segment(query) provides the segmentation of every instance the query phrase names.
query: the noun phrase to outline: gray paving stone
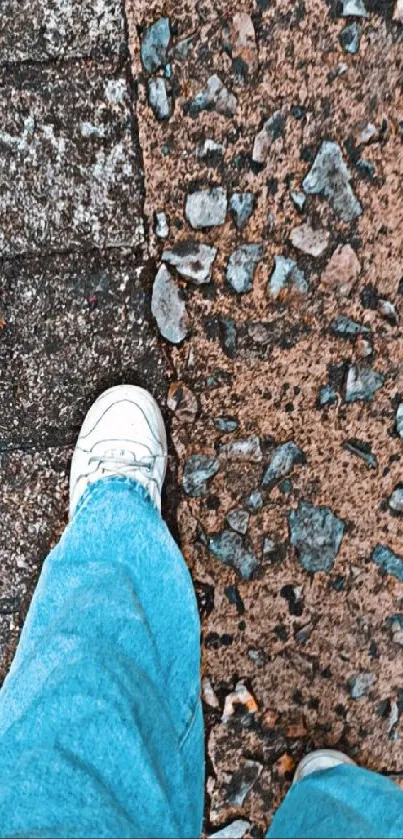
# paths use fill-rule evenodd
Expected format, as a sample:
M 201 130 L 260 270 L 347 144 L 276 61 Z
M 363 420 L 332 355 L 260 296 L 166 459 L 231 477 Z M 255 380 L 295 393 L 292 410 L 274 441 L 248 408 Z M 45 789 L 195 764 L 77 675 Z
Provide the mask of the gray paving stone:
M 6 0 L 1 1 L 0 54 L 2 62 L 41 61 L 63 57 L 108 57 L 125 52 L 124 23 L 121 0 L 45 0 Z
M 7 256 L 92 247 L 138 246 L 143 240 L 143 223 L 141 219 L 143 188 L 138 146 L 134 133 L 129 88 L 125 76 L 102 65 L 102 69 L 88 62 L 78 64 L 74 62 L 66 66 L 25 67 L 22 74 L 17 68 L 4 74 L 0 84 L 0 256 Z

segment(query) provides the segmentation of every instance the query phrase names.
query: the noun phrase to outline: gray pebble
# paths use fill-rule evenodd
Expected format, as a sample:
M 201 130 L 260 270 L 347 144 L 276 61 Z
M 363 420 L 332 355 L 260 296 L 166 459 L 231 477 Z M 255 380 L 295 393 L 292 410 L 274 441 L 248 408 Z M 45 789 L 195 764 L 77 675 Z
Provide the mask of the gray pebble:
M 305 194 L 302 192 L 295 191 L 291 192 L 291 197 L 293 201 L 294 204 L 300 212 L 302 212 L 305 205 L 307 199 L 306 198 Z
M 384 383 L 384 376 L 371 368 L 360 368 L 358 365 L 354 364 L 349 367 L 345 389 L 345 402 L 350 403 L 361 401 L 368 401 L 372 399 L 377 391 Z
M 259 489 L 254 489 L 244 500 L 245 506 L 254 514 L 258 512 L 262 509 L 264 503 L 264 499 L 262 494 Z
M 181 342 L 187 336 L 189 329 L 188 318 L 184 301 L 174 281 L 165 265 L 161 265 L 154 280 L 152 294 L 151 307 L 152 313 L 156 320 L 162 336 L 172 343 L 176 344 Z
M 163 239 L 167 238 L 169 235 L 169 225 L 167 216 L 165 212 L 161 211 L 155 213 L 155 233 L 158 238 Z
M 382 317 L 389 322 L 392 326 L 397 326 L 399 322 L 399 315 L 394 304 L 390 301 L 386 299 L 378 298 L 378 310 Z
M 188 223 L 195 229 L 201 229 L 224 224 L 227 210 L 227 193 L 222 187 L 213 187 L 211 188 L 193 192 L 186 197 L 185 214 Z
M 317 405 L 320 408 L 326 407 L 331 405 L 337 403 L 338 399 L 338 394 L 331 385 L 326 385 L 321 387 L 318 394 Z
M 354 54 L 358 53 L 360 46 L 360 41 L 362 32 L 361 27 L 358 23 L 354 22 L 354 23 L 347 25 L 340 34 L 339 39 L 344 51 L 350 54 Z
M 321 229 L 314 230 L 309 223 L 305 223 L 293 229 L 290 235 L 290 239 L 294 247 L 306 254 L 316 258 L 322 255 L 328 246 L 330 238 L 328 231 Z
M 224 433 L 230 433 L 236 430 L 239 424 L 237 420 L 230 417 L 221 416 L 216 418 L 214 422 L 216 429 Z
M 343 4 L 342 17 L 362 17 L 367 18 L 368 14 L 363 0 L 343 0 Z
M 265 122 L 262 129 L 258 133 L 255 138 L 252 154 L 253 161 L 259 164 L 264 164 L 266 159 L 272 142 L 284 135 L 285 119 L 281 111 L 277 111 Z
M 272 456 L 263 478 L 263 487 L 270 487 L 274 485 L 276 481 L 290 474 L 293 470 L 294 466 L 306 464 L 306 458 L 304 453 L 300 447 L 292 441 L 290 441 L 277 447 Z
M 403 558 L 394 553 L 390 548 L 385 545 L 378 544 L 372 552 L 371 558 L 384 572 L 393 576 L 403 582 Z
M 251 760 L 245 760 L 241 768 L 237 769 L 230 781 L 228 785 L 226 800 L 231 806 L 239 808 L 243 806 L 245 800 L 261 773 L 263 768 L 261 764 Z
M 190 116 L 195 116 L 203 110 L 214 110 L 224 116 L 231 117 L 235 115 L 237 107 L 237 98 L 225 86 L 217 74 L 213 74 L 208 80 L 204 88 L 202 88 L 191 103 L 189 110 Z
M 255 197 L 253 193 L 249 192 L 239 192 L 232 195 L 230 201 L 230 208 L 233 215 L 236 226 L 238 229 L 242 229 L 247 223 L 253 212 L 255 204 Z
M 403 403 L 400 403 L 397 409 L 396 414 L 396 428 L 399 435 L 402 440 L 403 438 Z
M 244 293 L 252 290 L 254 273 L 257 265 L 264 255 L 264 247 L 260 244 L 245 244 L 236 249 L 231 255 L 228 262 L 226 273 L 227 281 L 236 293 Z
M 219 455 L 227 459 L 238 462 L 252 462 L 256 463 L 261 461 L 263 456 L 262 453 L 259 437 L 255 435 L 251 435 L 249 438 L 235 440 L 220 445 L 219 450 Z
M 307 293 L 309 288 L 303 272 L 298 268 L 297 264 L 293 259 L 284 257 L 282 254 L 275 256 L 275 267 L 270 279 L 268 289 L 271 296 L 276 297 L 286 288 L 290 287 L 295 289 L 301 293 Z
M 189 55 L 193 48 L 193 37 L 191 36 L 186 38 L 185 38 L 180 41 L 176 44 L 174 52 L 175 56 L 178 60 L 184 60 Z
M 208 550 L 225 565 L 231 566 L 238 571 L 242 578 L 248 580 L 258 566 L 258 561 L 253 553 L 245 543 L 243 537 L 239 534 L 225 528 L 222 532 L 215 534 L 208 539 Z
M 170 40 L 170 26 L 168 17 L 162 17 L 153 24 L 145 29 L 141 42 L 141 59 L 145 70 L 152 74 L 165 65 L 167 61 L 167 51 Z
M 196 497 L 204 495 L 208 490 L 208 481 L 219 471 L 219 462 L 217 458 L 213 456 L 200 454 L 189 456 L 185 462 L 183 476 L 183 487 L 186 494 Z
M 212 834 L 209 834 L 208 839 L 243 839 L 246 832 L 251 826 L 250 822 L 243 819 L 237 819 L 224 827 L 216 831 Z
M 353 699 L 359 699 L 368 694 L 375 681 L 375 675 L 366 671 L 352 676 L 348 680 L 348 686 L 350 694 Z
M 403 514 L 403 485 L 398 485 L 393 491 L 389 499 L 389 506 L 392 511 L 399 514 Z
M 366 442 L 355 439 L 351 439 L 344 441 L 343 446 L 345 450 L 362 459 L 366 463 L 369 468 L 377 469 L 378 465 L 378 461 L 376 455 L 371 450 L 370 444 Z
M 311 572 L 322 571 L 330 571 L 333 566 L 342 541 L 345 526 L 343 521 L 336 516 L 329 507 L 316 507 L 305 501 L 300 501 L 297 510 L 290 511 L 288 519 L 291 544 L 297 548 L 298 560 L 304 569 Z
M 163 260 L 173 266 L 180 275 L 185 278 L 191 280 L 198 285 L 207 283 L 211 280 L 212 266 L 217 253 L 217 248 L 208 245 L 188 240 L 179 243 L 169 250 L 164 251 L 162 255 Z
M 370 328 L 351 319 L 345 316 L 339 315 L 331 322 L 329 329 L 336 336 L 349 339 L 354 338 L 358 335 L 369 335 L 371 332 Z
M 306 194 L 322 194 L 331 204 L 336 214 L 345 222 L 349 222 L 361 215 L 362 209 L 350 185 L 351 176 L 343 159 L 339 145 L 332 141 L 324 141 L 321 146 L 310 171 L 303 181 L 303 188 Z
M 160 77 L 149 79 L 148 88 L 148 100 L 151 107 L 156 118 L 162 121 L 169 119 L 173 111 L 173 104 L 172 95 L 168 92 L 168 88 L 166 80 Z
M 240 534 L 244 535 L 247 533 L 249 521 L 249 513 L 241 508 L 236 508 L 228 513 L 226 519 L 231 529 Z
M 224 152 L 224 148 L 223 144 L 219 143 L 212 139 L 206 138 L 200 143 L 196 147 L 196 157 L 201 160 L 220 158 L 222 158 Z

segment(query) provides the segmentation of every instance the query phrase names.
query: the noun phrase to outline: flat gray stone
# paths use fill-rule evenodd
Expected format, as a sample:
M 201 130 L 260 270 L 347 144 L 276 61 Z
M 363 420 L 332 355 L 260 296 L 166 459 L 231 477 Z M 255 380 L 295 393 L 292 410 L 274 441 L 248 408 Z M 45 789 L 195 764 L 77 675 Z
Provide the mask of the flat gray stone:
M 221 457 L 234 461 L 241 462 L 252 462 L 257 463 L 261 461 L 263 456 L 259 438 L 257 435 L 251 435 L 250 437 L 231 441 L 220 445 L 219 449 L 219 453 Z
M 398 514 L 403 514 L 403 485 L 399 484 L 393 491 L 389 499 L 389 506 L 392 511 Z
M 148 102 L 156 118 L 161 121 L 168 120 L 173 112 L 173 99 L 166 79 L 160 77 L 149 79 L 148 86 Z
M 226 190 L 221 187 L 211 187 L 213 188 L 196 191 L 188 195 L 186 199 L 185 212 L 185 216 L 189 224 L 195 229 L 201 229 L 224 224 L 227 211 L 227 195 Z
M 353 55 L 359 52 L 361 35 L 362 33 L 361 26 L 355 22 L 347 25 L 342 31 L 339 36 L 340 42 L 345 52 Z
M 2 62 L 48 61 L 50 59 L 63 58 L 88 57 L 108 59 L 114 56 L 125 53 L 126 49 L 123 12 L 121 4 L 115 0 L 49 0 L 45 3 L 40 0 L 2 0 L 1 13 L 4 24 L 0 29 L 0 52 Z
M 184 301 L 180 291 L 170 273 L 165 265 L 161 265 L 154 280 L 151 303 L 151 311 L 156 320 L 161 335 L 171 343 L 176 344 L 180 343 L 188 335 L 189 327 L 188 318 Z
M 161 17 L 151 25 L 145 28 L 141 40 L 141 58 L 144 69 L 149 73 L 153 73 L 167 64 L 167 52 L 170 40 L 170 27 L 169 18 L 165 17 Z
M 317 405 L 320 408 L 326 407 L 331 405 L 337 403 L 338 399 L 338 395 L 334 388 L 330 385 L 326 385 L 321 387 L 318 394 Z
M 345 390 L 345 402 L 350 403 L 361 401 L 369 401 L 374 398 L 376 392 L 384 383 L 384 379 L 383 375 L 369 367 L 360 367 L 356 364 L 352 364 L 349 368 L 347 375 Z
M 400 403 L 397 409 L 396 414 L 396 428 L 399 435 L 402 440 L 403 438 L 403 403 Z
M 290 441 L 277 447 L 272 456 L 263 478 L 263 487 L 271 487 L 279 480 L 285 477 L 291 473 L 296 465 L 302 465 L 306 464 L 306 456 L 300 447 L 292 441 Z
M 207 545 L 210 552 L 225 565 L 232 567 L 238 572 L 243 579 L 249 580 L 258 566 L 258 561 L 249 546 L 241 535 L 231 530 L 225 529 L 219 533 L 212 535 L 208 540 Z
M 169 235 L 169 221 L 167 216 L 164 211 L 160 211 L 155 214 L 155 235 L 160 239 L 166 239 Z
M 315 507 L 311 503 L 301 500 L 297 509 L 290 512 L 288 519 L 291 545 L 296 547 L 299 562 L 305 570 L 313 573 L 319 571 L 329 572 L 333 566 L 342 541 L 345 526 L 343 521 L 336 516 L 329 507 Z
M 2 189 L 0 200 L 0 255 L 7 256 L 94 247 L 100 248 L 121 246 L 132 247 L 141 244 L 144 238 L 142 215 L 143 187 L 140 156 L 133 124 L 131 95 L 125 76 L 113 76 L 89 63 L 71 66 L 25 67 L 24 73 L 8 71 L 0 91 L 0 181 L 8 187 Z
M 234 291 L 240 294 L 252 290 L 254 273 L 258 263 L 263 258 L 264 252 L 264 246 L 261 244 L 245 244 L 236 249 L 231 255 L 228 262 L 226 273 L 227 281 Z
M 215 74 L 208 78 L 206 85 L 198 93 L 192 102 L 189 109 L 190 115 L 194 117 L 204 110 L 214 110 L 218 113 L 227 117 L 231 117 L 235 115 L 237 107 L 237 100 L 235 95 L 231 93 L 223 83 L 218 75 Z
M 186 240 L 179 243 L 170 249 L 163 252 L 162 259 L 177 270 L 179 274 L 186 279 L 190 279 L 197 285 L 208 283 L 211 279 L 213 265 L 217 252 L 216 248 L 199 242 Z
M 186 494 L 196 497 L 200 497 L 208 492 L 208 481 L 218 472 L 220 464 L 217 458 L 210 455 L 196 454 L 187 458 L 184 465 L 183 480 L 183 487 Z
M 250 822 L 242 819 L 238 819 L 209 835 L 208 839 L 243 839 L 247 831 L 251 826 Z
M 237 228 L 241 229 L 246 225 L 254 210 L 255 204 L 255 195 L 251 192 L 236 192 L 238 193 L 233 193 L 230 199 L 230 208 Z
M 294 228 L 291 232 L 290 239 L 294 247 L 306 254 L 316 258 L 322 255 L 328 246 L 330 239 L 330 235 L 328 231 L 319 229 L 315 230 L 307 223 Z
M 268 291 L 271 296 L 275 298 L 285 289 L 289 288 L 297 291 L 303 294 L 307 293 L 309 289 L 308 283 L 305 278 L 303 271 L 299 269 L 297 263 L 293 259 L 284 257 L 283 255 L 275 255 L 275 266 L 268 285 Z
M 365 6 L 364 0 L 343 0 L 343 4 L 342 15 L 345 17 L 360 17 L 365 18 L 369 17 L 368 13 Z
M 361 205 L 355 196 L 350 184 L 351 176 L 342 156 L 339 145 L 332 141 L 324 141 L 321 146 L 310 171 L 303 181 L 303 188 L 306 194 L 322 194 L 329 201 L 338 217 L 345 222 L 350 222 L 359 216 L 362 211 Z
M 348 686 L 350 694 L 353 699 L 360 699 L 368 694 L 375 681 L 375 675 L 368 672 L 363 672 L 351 676 L 348 680 Z
M 378 544 L 373 551 L 371 557 L 372 561 L 376 563 L 385 573 L 395 577 L 403 582 L 403 558 L 396 554 L 386 545 Z
M 255 138 L 253 147 L 252 156 L 253 161 L 262 165 L 265 163 L 272 142 L 283 136 L 285 125 L 285 119 L 281 111 L 276 111 L 264 124 L 262 129 L 258 133 Z
M 378 465 L 378 460 L 375 454 L 372 452 L 370 443 L 360 440 L 352 438 L 344 441 L 343 446 L 344 449 L 364 461 L 369 468 L 377 469 Z
M 263 768 L 261 764 L 252 760 L 245 760 L 241 767 L 235 771 L 228 785 L 226 797 L 227 803 L 234 807 L 238 808 L 243 806 L 245 800 L 261 773 Z
M 244 535 L 247 533 L 249 521 L 249 513 L 245 510 L 241 508 L 237 508 L 232 510 L 227 514 L 226 519 L 231 529 L 240 534 Z
M 332 333 L 337 336 L 342 338 L 351 339 L 355 338 L 359 335 L 371 335 L 371 329 L 363 324 L 353 320 L 345 316 L 339 315 L 331 321 L 329 328 Z

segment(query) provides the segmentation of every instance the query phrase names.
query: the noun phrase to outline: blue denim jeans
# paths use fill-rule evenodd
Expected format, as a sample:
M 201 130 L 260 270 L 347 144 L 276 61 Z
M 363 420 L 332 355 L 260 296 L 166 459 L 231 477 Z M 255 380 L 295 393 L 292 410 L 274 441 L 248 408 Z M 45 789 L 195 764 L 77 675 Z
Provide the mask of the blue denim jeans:
M 15 659 L 0 694 L 0 837 L 114 837 L 168 837 L 197 839 L 201 832 L 204 791 L 204 740 L 200 696 L 200 628 L 194 592 L 188 570 L 164 522 L 141 487 L 127 478 L 109 478 L 91 486 L 57 546 L 47 558 L 26 620 Z M 403 836 L 402 794 L 392 783 L 355 767 L 343 767 L 306 779 L 292 789 L 276 816 L 269 837 L 342 837 Z

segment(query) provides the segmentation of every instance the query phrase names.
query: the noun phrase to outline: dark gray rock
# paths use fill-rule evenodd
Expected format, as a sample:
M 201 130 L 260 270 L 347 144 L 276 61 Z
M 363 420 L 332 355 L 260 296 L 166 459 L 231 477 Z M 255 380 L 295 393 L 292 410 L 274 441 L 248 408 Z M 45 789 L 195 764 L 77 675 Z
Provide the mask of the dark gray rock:
M 160 76 L 149 80 L 148 85 L 148 98 L 149 104 L 156 118 L 161 121 L 169 119 L 173 112 L 173 99 L 166 80 Z
M 377 457 L 372 453 L 370 443 L 354 439 L 350 439 L 343 442 L 343 448 L 363 460 L 369 468 L 377 469 L 378 463 Z
M 237 508 L 230 511 L 227 515 L 226 519 L 231 529 L 240 534 L 244 535 L 247 533 L 249 521 L 249 513 L 245 510 L 241 508 Z
M 362 32 L 361 27 L 358 23 L 354 22 L 354 23 L 347 25 L 340 34 L 340 42 L 345 52 L 353 55 L 359 52 L 360 42 Z
M 263 456 L 258 435 L 251 435 L 250 437 L 242 439 L 234 440 L 230 442 L 221 444 L 219 448 L 219 452 L 220 456 L 233 461 L 242 462 L 252 462 L 257 463 L 261 461 Z
M 300 447 L 292 441 L 290 441 L 277 447 L 272 456 L 263 478 L 263 487 L 271 487 L 280 479 L 291 473 L 296 465 L 302 465 L 306 464 L 306 456 Z
M 208 489 L 208 481 L 215 476 L 219 469 L 219 462 L 217 458 L 210 455 L 196 454 L 187 458 L 185 462 L 183 474 L 183 487 L 186 494 L 195 497 L 199 497 L 207 493 Z
M 343 6 L 342 15 L 345 17 L 361 17 L 366 18 L 368 17 L 368 13 L 365 6 L 364 0 L 343 0 Z
M 210 552 L 224 564 L 232 567 L 237 570 L 242 578 L 248 580 L 252 575 L 258 566 L 258 560 L 242 536 L 231 530 L 225 529 L 221 532 L 213 535 L 208 539 L 208 548 Z
M 348 339 L 353 339 L 359 335 L 370 335 L 371 332 L 370 328 L 353 320 L 348 317 L 339 314 L 330 324 L 329 330 L 336 336 Z
M 167 64 L 167 52 L 170 40 L 170 25 L 168 17 L 161 17 L 150 26 L 145 28 L 141 41 L 141 58 L 144 69 L 149 73 L 153 73 Z
M 309 288 L 308 283 L 305 278 L 304 273 L 299 269 L 294 259 L 287 258 L 282 255 L 275 255 L 275 267 L 270 279 L 268 287 L 269 294 L 275 298 L 286 288 L 292 288 L 299 292 L 304 294 L 308 292 Z
M 188 222 L 194 229 L 201 229 L 224 224 L 227 211 L 227 193 L 223 188 L 219 187 L 211 187 L 213 188 L 196 191 L 188 195 L 186 199 L 185 211 L 185 215 Z
M 350 403 L 358 401 L 368 401 L 372 399 L 377 391 L 384 383 L 384 376 L 371 368 L 360 368 L 358 365 L 354 364 L 349 367 L 346 381 L 345 392 L 345 402 Z
M 162 336 L 172 343 L 176 344 L 181 342 L 187 336 L 189 329 L 188 318 L 184 301 L 179 290 L 165 265 L 161 265 L 155 278 L 152 291 L 151 310 Z
M 339 145 L 332 141 L 324 141 L 321 146 L 310 171 L 303 181 L 303 188 L 306 194 L 322 194 L 331 204 L 338 217 L 345 222 L 349 222 L 361 215 L 362 209 L 350 185 L 351 176 L 343 159 Z
M 389 499 L 389 506 L 392 511 L 400 515 L 403 514 L 403 485 L 399 484 L 393 491 Z
M 162 255 L 162 259 L 176 269 L 181 276 L 194 282 L 198 285 L 209 282 L 211 278 L 213 263 L 217 253 L 217 248 L 197 242 L 187 240 L 179 243 L 169 250 L 164 251 Z
M 333 566 L 342 541 L 345 526 L 343 521 L 336 516 L 329 507 L 316 507 L 305 501 L 300 501 L 297 510 L 290 511 L 288 519 L 291 544 L 296 548 L 299 562 L 305 570 L 312 572 L 321 571 L 330 571 Z
M 242 229 L 246 224 L 254 211 L 255 203 L 255 197 L 253 193 L 249 192 L 239 192 L 232 195 L 230 201 L 230 208 L 237 228 Z
M 229 417 L 222 416 L 216 418 L 214 422 L 216 429 L 224 433 L 229 433 L 233 432 L 237 429 L 239 424 L 237 420 L 233 418 Z
M 258 262 L 262 259 L 264 252 L 264 247 L 260 244 L 245 244 L 236 249 L 231 255 L 228 262 L 226 274 L 227 281 L 234 291 L 240 294 L 252 290 L 254 273 Z
M 321 387 L 318 394 L 317 403 L 317 407 L 320 408 L 327 407 L 337 403 L 338 399 L 338 395 L 336 390 L 330 385 L 326 385 Z
M 375 675 L 368 672 L 363 672 L 351 676 L 348 680 L 348 686 L 350 694 L 353 699 L 360 699 L 368 694 L 375 681 Z
M 264 499 L 262 494 L 259 489 L 254 489 L 244 500 L 245 506 L 249 509 L 251 513 L 255 514 L 259 512 L 262 508 L 264 504 Z
M 246 760 L 241 767 L 234 774 L 229 782 L 226 796 L 226 800 L 228 804 L 234 807 L 242 807 L 247 796 L 251 790 L 261 773 L 263 768 L 261 764 L 251 760 Z
M 399 435 L 402 440 L 403 438 L 403 403 L 400 403 L 397 409 L 396 414 L 396 428 Z
M 204 110 L 214 110 L 224 116 L 231 117 L 235 115 L 237 107 L 237 99 L 224 85 L 218 75 L 214 74 L 208 80 L 204 88 L 201 89 L 192 102 L 189 108 L 190 115 L 194 117 Z
M 392 551 L 387 545 L 378 544 L 373 551 L 371 557 L 372 561 L 376 563 L 384 572 L 393 576 L 403 582 L 403 559 Z

